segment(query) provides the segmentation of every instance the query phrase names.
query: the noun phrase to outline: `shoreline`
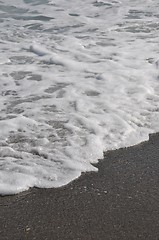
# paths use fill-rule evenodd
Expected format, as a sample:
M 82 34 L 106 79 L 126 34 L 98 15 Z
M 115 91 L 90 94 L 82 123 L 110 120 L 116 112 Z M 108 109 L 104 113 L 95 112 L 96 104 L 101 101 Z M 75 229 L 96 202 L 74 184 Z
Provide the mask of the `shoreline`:
M 22 240 L 24 239 L 31 240 L 35 239 L 40 240 L 93 240 L 136 240 L 140 239 L 147 240 L 159 240 L 159 133 L 149 135 L 149 140 L 134 146 L 106 152 L 103 159 L 97 164 L 99 171 L 97 172 L 85 173 L 80 177 L 67 185 L 63 187 L 52 189 L 41 189 L 33 188 L 16 195 L 6 196 L 0 197 L 0 240 Z

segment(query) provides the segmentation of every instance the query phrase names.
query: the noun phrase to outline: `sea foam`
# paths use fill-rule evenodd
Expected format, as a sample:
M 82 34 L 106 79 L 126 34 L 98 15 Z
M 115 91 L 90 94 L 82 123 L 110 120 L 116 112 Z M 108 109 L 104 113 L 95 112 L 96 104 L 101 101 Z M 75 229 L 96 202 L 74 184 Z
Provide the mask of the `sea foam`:
M 159 112 L 158 45 L 159 40 L 158 25 L 158 3 L 154 1 L 132 1 L 128 0 L 114 1 L 95 1 L 89 0 L 76 2 L 72 0 L 68 2 L 63 0 L 47 1 L 31 1 L 13 0 L 11 4 L 9 0 L 1 0 L 0 5 L 0 47 L 1 51 L 0 66 L 0 166 L 0 195 L 13 194 L 26 190 L 31 187 L 45 188 L 60 187 L 79 177 L 82 172 L 93 171 L 99 171 L 93 164 L 103 157 L 103 151 L 134 145 L 148 139 L 148 134 L 159 131 Z

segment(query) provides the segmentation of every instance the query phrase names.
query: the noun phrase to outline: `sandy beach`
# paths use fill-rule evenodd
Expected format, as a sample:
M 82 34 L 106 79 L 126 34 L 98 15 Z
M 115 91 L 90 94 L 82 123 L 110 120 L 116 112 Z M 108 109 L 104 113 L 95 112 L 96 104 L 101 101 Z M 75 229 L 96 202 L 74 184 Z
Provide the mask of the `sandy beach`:
M 98 165 L 99 171 L 90 173 L 84 174 L 78 179 L 64 187 L 56 189 L 32 189 L 14 196 L 10 196 L 0 197 L 0 240 L 31 240 L 35 239 L 40 240 L 116 240 L 136 240 L 140 239 L 145 240 L 155 240 L 159 239 L 159 147 L 159 134 L 150 135 L 150 140 L 135 146 L 105 153 L 104 159 L 99 161 Z

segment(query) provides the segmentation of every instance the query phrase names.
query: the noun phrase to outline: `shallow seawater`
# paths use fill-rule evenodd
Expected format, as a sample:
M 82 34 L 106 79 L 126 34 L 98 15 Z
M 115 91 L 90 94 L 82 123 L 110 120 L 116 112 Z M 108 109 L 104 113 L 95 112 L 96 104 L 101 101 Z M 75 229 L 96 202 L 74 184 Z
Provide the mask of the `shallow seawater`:
M 91 163 L 97 162 L 103 155 L 103 151 L 133 145 L 149 138 L 148 134 L 159 130 L 159 46 L 159 16 L 158 11 L 159 3 L 154 0 L 143 0 L 139 1 L 131 0 L 99 0 L 95 1 L 91 0 L 68 1 L 64 0 L 0 0 L 0 7 L 0 194 L 4 195 L 17 193 L 34 186 L 39 187 L 58 187 L 66 184 L 80 176 L 81 172 L 98 170 Z

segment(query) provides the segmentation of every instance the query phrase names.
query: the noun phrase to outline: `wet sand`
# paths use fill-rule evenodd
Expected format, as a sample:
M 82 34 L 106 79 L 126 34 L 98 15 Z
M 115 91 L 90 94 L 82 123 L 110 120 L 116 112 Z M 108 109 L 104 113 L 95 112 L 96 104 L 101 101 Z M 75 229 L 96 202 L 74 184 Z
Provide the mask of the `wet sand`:
M 0 197 L 0 240 L 35 240 L 108 240 L 136 240 L 140 239 L 147 240 L 159 240 L 159 134 L 150 135 L 150 140 L 133 147 L 107 152 L 102 160 L 98 164 L 99 172 L 88 173 L 83 175 L 78 179 L 66 186 L 58 189 L 33 189 L 14 196 Z

